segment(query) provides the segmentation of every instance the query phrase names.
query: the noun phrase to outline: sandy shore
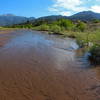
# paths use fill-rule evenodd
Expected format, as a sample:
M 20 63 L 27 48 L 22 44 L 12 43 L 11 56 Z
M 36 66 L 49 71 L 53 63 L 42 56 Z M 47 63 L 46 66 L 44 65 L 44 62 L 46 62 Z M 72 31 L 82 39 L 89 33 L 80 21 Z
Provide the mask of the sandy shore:
M 13 36 L 12 32 L 13 33 L 18 29 L 0 29 L 0 47 L 7 43 L 7 41 L 11 40 L 9 39 Z M 10 34 L 10 35 L 9 36 L 9 34 Z M 11 36 L 11 34 L 12 34 L 12 35 Z M 14 33 L 14 35 L 15 35 L 15 34 Z
M 72 50 L 73 51 L 69 51 L 61 48 L 63 46 L 67 48 L 70 45 L 66 45 L 65 43 L 69 43 L 73 40 L 67 40 L 57 39 L 55 36 L 52 40 L 52 36 L 45 36 L 39 32 L 32 31 L 26 30 L 16 30 L 18 31 L 7 32 L 6 34 L 0 33 L 0 44 L 2 45 L 0 48 L 0 100 L 100 100 L 100 68 L 90 68 L 86 67 L 86 63 L 79 61 L 76 58 L 76 51 Z

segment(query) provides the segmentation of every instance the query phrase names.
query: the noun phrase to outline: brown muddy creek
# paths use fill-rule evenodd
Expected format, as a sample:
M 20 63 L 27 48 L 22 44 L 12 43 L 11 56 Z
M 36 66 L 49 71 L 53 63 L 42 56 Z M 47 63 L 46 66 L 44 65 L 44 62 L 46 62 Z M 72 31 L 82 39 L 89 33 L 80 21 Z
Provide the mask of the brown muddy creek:
M 75 40 L 67 38 L 62 38 L 58 36 L 52 35 L 48 35 L 40 32 L 28 30 L 17 30 L 10 33 L 4 34 L 0 34 L 0 41 L 2 45 L 0 48 L 0 100 L 100 100 L 100 69 L 99 67 L 95 68 L 90 66 L 88 60 L 87 62 L 86 56 L 80 56 L 82 55 L 82 51 L 80 50 L 76 50 L 78 49 L 78 45 L 76 44 Z

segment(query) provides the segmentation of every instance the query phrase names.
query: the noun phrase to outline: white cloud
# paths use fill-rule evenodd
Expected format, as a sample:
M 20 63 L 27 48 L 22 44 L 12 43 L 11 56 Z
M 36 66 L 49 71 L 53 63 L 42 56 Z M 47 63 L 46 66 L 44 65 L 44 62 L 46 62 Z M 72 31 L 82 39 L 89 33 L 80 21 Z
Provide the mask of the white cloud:
M 91 10 L 92 11 L 100 13 L 100 5 L 98 5 L 98 6 L 91 3 L 93 1 L 91 0 L 51 0 L 55 2 L 54 3 L 49 9 L 49 11 L 54 12 L 59 14 L 68 16 L 73 14 L 74 13 L 78 12 Z M 100 4 L 100 0 L 94 0 L 94 2 L 98 4 L 99 2 Z
M 100 13 L 100 6 L 99 5 L 95 5 L 91 7 L 90 10 L 95 12 Z
M 55 1 L 55 5 L 54 3 L 53 7 L 60 7 L 68 9 L 73 9 L 77 6 L 81 5 L 83 2 L 80 0 L 53 0 Z
M 57 12 L 55 13 L 65 16 L 70 16 L 71 14 L 71 12 L 69 11 L 63 11 L 59 9 L 55 8 L 49 8 L 49 11 L 53 12 Z
M 85 3 L 81 0 L 53 0 L 54 2 L 54 3 L 49 9 L 49 11 L 51 11 L 59 13 L 59 14 L 68 16 L 72 14 L 72 10 L 74 12 L 78 12 L 88 9 L 85 7 L 80 6 Z
M 65 16 L 70 16 L 71 14 L 71 12 L 67 11 L 58 12 L 62 15 Z

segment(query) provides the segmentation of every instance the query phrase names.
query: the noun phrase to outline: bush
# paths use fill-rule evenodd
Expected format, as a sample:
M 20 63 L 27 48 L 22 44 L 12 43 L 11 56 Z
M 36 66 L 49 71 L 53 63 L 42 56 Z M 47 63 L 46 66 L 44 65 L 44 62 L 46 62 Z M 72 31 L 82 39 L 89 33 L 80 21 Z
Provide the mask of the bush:
M 100 20 L 96 19 L 95 20 L 94 18 L 93 23 L 100 23 Z
M 100 64 L 100 45 L 95 45 L 90 49 L 91 56 L 88 58 L 95 63 L 93 64 L 97 64 L 95 65 Z
M 33 29 L 41 31 L 48 31 L 49 29 L 49 25 L 45 24 L 35 27 L 33 27 Z
M 49 26 L 46 24 L 44 24 L 40 26 L 40 30 L 44 31 L 48 31 L 49 30 Z
M 84 22 L 79 21 L 77 25 L 76 26 L 77 30 L 82 31 L 82 32 L 86 30 L 87 26 Z
M 73 30 L 74 26 L 74 25 L 71 20 L 65 19 L 61 19 L 53 23 L 56 25 L 57 25 L 66 30 Z
M 57 25 L 51 25 L 50 28 L 50 32 L 53 32 L 55 34 L 61 34 L 61 27 Z

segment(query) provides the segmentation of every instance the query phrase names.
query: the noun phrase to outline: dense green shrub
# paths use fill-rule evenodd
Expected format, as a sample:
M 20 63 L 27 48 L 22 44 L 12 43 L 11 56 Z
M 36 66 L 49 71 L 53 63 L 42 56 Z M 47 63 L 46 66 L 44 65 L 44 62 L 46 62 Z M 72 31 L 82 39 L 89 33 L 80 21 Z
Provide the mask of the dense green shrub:
M 56 34 L 61 34 L 61 30 L 62 31 L 60 26 L 56 25 L 51 25 L 50 28 L 50 32 L 52 32 Z
M 87 26 L 84 22 L 79 21 L 77 25 L 76 26 L 76 30 L 82 31 L 82 32 L 86 30 Z
M 48 31 L 49 30 L 49 26 L 46 24 L 44 24 L 40 26 L 40 30 L 43 31 Z
M 45 24 L 35 27 L 33 27 L 33 29 L 41 31 L 49 31 L 49 27 L 50 29 L 49 25 Z
M 93 62 L 95 63 L 93 64 L 100 64 L 100 44 L 98 45 L 94 45 L 90 50 L 91 56 L 88 58 Z
M 96 19 L 95 19 L 91 22 L 96 23 L 100 23 L 100 20 Z
M 66 30 L 73 30 L 74 26 L 75 26 L 71 20 L 65 19 L 61 19 L 53 23 L 56 25 L 57 25 Z

